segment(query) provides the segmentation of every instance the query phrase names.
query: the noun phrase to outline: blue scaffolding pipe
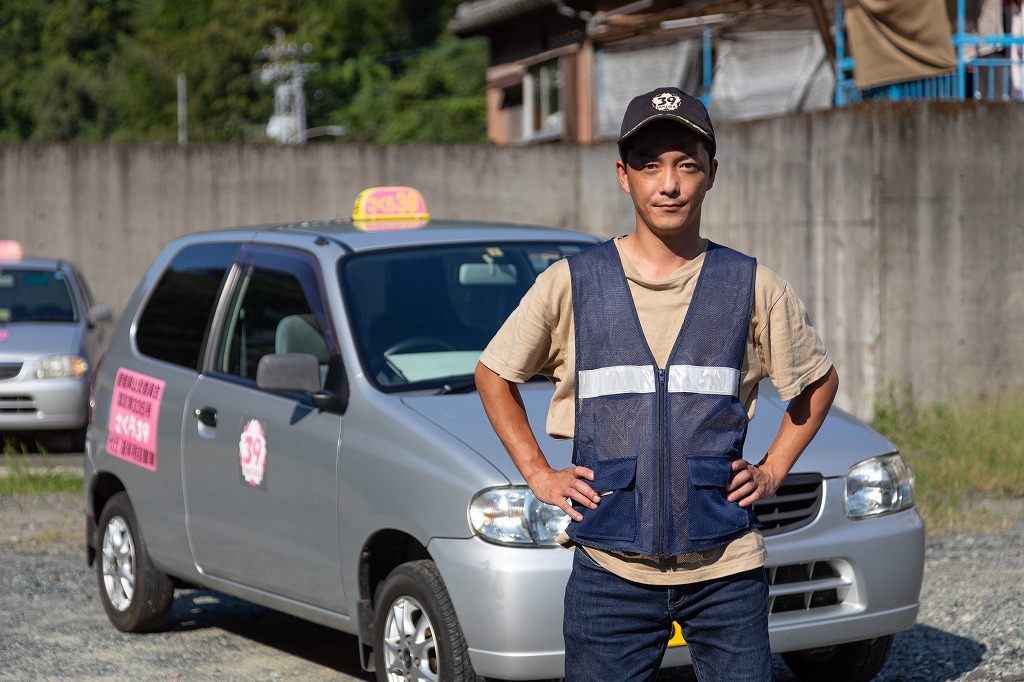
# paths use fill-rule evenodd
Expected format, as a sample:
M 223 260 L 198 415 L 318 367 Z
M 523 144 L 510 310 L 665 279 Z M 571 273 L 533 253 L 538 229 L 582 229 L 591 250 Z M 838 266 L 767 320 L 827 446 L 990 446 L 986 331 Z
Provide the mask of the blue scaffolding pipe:
M 712 30 L 710 24 L 705 23 L 702 27 L 702 43 L 703 57 L 702 61 L 703 71 L 703 93 L 701 99 L 705 106 L 709 106 L 712 83 L 712 67 L 713 51 Z
M 956 71 L 952 74 L 858 91 L 853 80 L 854 58 L 847 54 L 843 0 L 835 0 L 836 56 L 836 74 L 835 106 L 841 107 L 853 102 L 871 99 L 884 99 L 893 101 L 905 99 L 935 99 L 963 101 L 971 97 L 984 100 L 1007 99 L 1012 95 L 1017 99 L 1024 98 L 1024 92 L 1012 92 L 1012 68 L 1024 69 L 1024 62 L 1005 57 L 967 57 L 965 47 L 989 47 L 1001 49 L 1024 44 L 1024 37 L 1007 34 L 975 35 L 966 32 L 966 0 L 957 0 L 957 19 L 953 42 L 957 57 Z M 973 79 L 973 93 L 967 93 L 968 75 Z

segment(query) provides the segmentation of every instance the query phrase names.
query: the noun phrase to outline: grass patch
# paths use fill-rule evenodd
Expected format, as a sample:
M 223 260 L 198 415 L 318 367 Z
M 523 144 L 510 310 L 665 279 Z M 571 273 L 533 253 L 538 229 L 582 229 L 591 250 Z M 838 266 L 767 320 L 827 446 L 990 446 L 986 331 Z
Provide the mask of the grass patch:
M 64 472 L 47 463 L 45 449 L 40 444 L 37 449 L 42 462 L 33 466 L 30 462 L 28 447 L 9 437 L 5 440 L 1 462 L 7 474 L 0 476 L 0 496 L 13 497 L 57 493 L 82 492 L 83 484 L 81 476 Z
M 977 530 L 1008 524 L 1021 518 L 1021 505 L 1012 502 L 1024 497 L 1024 390 L 1008 391 L 996 396 L 963 399 L 953 404 L 917 405 L 908 390 L 891 391 L 876 402 L 874 426 L 896 444 L 916 475 L 915 495 L 919 510 L 930 531 Z

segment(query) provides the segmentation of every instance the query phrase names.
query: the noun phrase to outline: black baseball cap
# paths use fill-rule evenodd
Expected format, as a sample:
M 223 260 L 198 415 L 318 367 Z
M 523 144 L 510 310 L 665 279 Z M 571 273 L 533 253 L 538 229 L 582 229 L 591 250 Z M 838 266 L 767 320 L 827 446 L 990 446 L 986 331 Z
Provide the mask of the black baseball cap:
M 701 101 L 675 87 L 661 87 L 631 99 L 623 118 L 618 143 L 621 158 L 625 160 L 629 140 L 636 132 L 649 123 L 656 120 L 669 120 L 684 124 L 705 140 L 711 159 L 716 155 L 716 144 L 712 123 L 706 108 Z

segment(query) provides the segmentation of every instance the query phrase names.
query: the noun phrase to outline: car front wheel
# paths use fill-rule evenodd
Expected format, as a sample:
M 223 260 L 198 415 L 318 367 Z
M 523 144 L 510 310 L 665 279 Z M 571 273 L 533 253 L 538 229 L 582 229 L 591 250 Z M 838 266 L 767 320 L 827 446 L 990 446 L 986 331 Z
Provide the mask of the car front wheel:
M 400 565 L 384 581 L 377 594 L 373 645 L 377 680 L 381 682 L 429 681 L 474 682 L 478 680 L 469 660 L 467 646 L 450 599 L 436 566 L 431 561 L 421 560 Z
M 173 585 L 168 577 L 152 564 L 132 506 L 126 493 L 120 492 L 111 497 L 100 514 L 98 526 L 98 545 L 100 552 L 95 563 L 101 599 L 106 614 L 115 627 L 124 632 L 144 632 L 158 629 L 165 623 L 173 602 Z
M 893 635 L 889 635 L 882 637 L 815 649 L 783 653 L 782 658 L 795 675 L 802 680 L 810 682 L 818 681 L 841 682 L 866 682 L 876 676 L 885 664 L 893 642 Z

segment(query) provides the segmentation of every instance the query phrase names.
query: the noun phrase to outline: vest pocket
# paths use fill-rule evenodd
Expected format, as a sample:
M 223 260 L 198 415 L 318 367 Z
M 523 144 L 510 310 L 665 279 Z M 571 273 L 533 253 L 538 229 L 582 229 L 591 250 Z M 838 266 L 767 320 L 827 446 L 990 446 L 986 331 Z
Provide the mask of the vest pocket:
M 711 540 L 727 536 L 751 527 L 750 512 L 736 503 L 727 501 L 725 490 L 732 476 L 731 466 L 732 458 L 718 456 L 692 456 L 687 458 L 690 486 L 687 503 L 689 516 L 689 531 L 688 536 L 690 540 Z
M 597 461 L 590 466 L 594 472 L 594 481 L 589 484 L 602 498 L 596 509 L 588 509 L 578 505 L 574 505 L 583 515 L 583 520 L 576 525 L 576 535 L 580 538 L 589 538 L 597 540 L 610 540 L 633 541 L 636 534 L 636 494 L 635 490 L 636 456 Z

